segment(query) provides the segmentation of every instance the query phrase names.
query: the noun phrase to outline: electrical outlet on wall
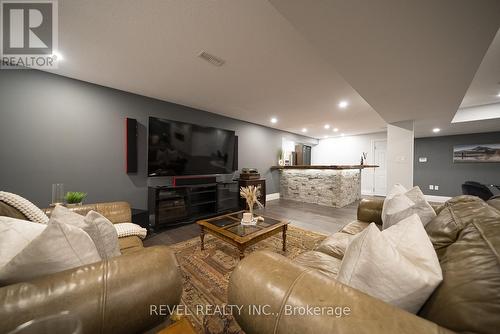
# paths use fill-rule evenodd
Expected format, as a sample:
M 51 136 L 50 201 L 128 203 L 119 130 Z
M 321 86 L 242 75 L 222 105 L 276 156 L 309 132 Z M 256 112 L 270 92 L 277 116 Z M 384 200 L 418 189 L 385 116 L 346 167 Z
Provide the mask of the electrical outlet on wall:
M 439 190 L 439 186 L 437 185 L 435 185 L 434 188 L 434 190 Z
M 429 189 L 432 190 L 434 190 L 434 185 L 429 185 Z

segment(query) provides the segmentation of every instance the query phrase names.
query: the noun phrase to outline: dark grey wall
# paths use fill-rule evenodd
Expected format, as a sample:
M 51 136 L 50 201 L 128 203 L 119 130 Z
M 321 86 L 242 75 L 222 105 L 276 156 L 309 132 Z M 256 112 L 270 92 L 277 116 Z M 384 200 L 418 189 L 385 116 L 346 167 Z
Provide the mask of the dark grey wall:
M 500 143 L 500 132 L 495 132 L 491 133 L 486 133 L 462 135 L 424 138 L 415 139 L 414 185 L 420 186 L 424 193 L 429 195 L 448 196 L 454 196 L 462 194 L 461 188 L 461 184 L 467 180 L 480 182 L 486 184 L 500 184 L 500 163 L 453 163 L 453 146 L 463 144 L 489 144 Z M 435 185 L 439 185 L 439 190 L 429 190 L 430 184 Z M 419 163 L 419 157 L 427 157 L 427 163 Z
M 86 202 L 126 200 L 138 208 L 147 208 L 146 145 L 148 115 L 234 130 L 239 137 L 239 167 L 256 167 L 267 180 L 268 193 L 278 192 L 278 173 L 269 171 L 269 167 L 276 164 L 277 154 L 284 136 L 303 142 L 318 143 L 312 139 L 186 107 L 38 71 L 24 70 L 0 71 L 0 189 L 20 194 L 43 208 L 51 202 L 51 184 L 64 182 L 66 191 L 83 191 L 89 194 Z M 127 175 L 125 171 L 125 117 L 136 118 L 140 124 L 139 133 L 139 174 Z

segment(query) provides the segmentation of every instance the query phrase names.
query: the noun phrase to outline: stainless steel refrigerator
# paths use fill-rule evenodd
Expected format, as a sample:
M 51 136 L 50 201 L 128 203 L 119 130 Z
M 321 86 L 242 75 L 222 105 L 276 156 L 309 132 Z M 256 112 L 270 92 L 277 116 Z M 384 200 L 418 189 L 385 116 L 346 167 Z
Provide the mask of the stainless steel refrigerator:
M 300 144 L 299 144 L 295 146 L 296 160 L 296 165 L 311 165 L 311 146 Z

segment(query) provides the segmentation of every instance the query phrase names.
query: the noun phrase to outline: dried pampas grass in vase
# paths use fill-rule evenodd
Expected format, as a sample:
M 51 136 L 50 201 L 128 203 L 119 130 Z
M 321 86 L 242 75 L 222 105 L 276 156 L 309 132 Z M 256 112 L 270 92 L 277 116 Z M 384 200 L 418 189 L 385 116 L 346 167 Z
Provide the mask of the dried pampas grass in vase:
M 253 219 L 253 209 L 255 204 L 257 204 L 259 208 L 263 208 L 264 206 L 263 205 L 258 199 L 261 195 L 260 189 L 260 185 L 256 187 L 257 186 L 250 186 L 244 187 L 240 187 L 240 196 L 245 199 Z

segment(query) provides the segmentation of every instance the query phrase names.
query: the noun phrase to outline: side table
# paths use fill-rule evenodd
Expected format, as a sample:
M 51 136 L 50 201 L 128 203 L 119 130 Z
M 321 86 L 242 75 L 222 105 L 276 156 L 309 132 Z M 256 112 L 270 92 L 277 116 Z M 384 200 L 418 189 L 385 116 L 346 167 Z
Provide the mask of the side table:
M 131 212 L 132 223 L 139 225 L 144 228 L 148 229 L 149 227 L 149 214 L 148 210 L 138 209 L 133 208 L 132 207 Z

